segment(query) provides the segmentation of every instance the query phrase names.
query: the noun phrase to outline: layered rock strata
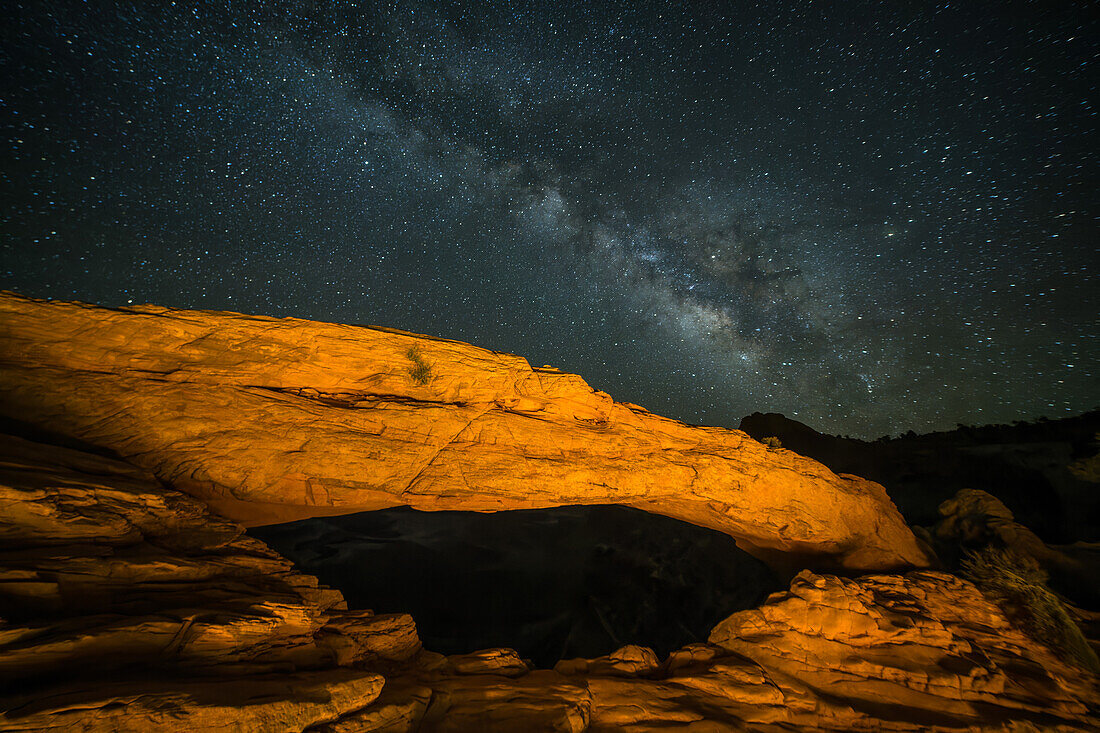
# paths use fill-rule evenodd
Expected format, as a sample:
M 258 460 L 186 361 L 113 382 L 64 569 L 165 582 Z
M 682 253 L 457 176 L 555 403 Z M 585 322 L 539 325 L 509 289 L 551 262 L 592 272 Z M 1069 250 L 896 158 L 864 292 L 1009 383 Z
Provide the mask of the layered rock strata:
M 210 514 L 198 501 L 160 485 L 149 472 L 100 455 L 9 437 L 0 444 L 0 731 L 234 730 L 420 733 L 451 731 L 650 731 L 678 727 L 699 731 L 886 730 L 1094 730 L 1100 725 L 1098 680 L 1017 631 L 971 584 L 947 574 L 927 571 L 849 579 L 805 572 L 758 608 L 735 613 L 714 628 L 708 643 L 693 644 L 662 659 L 643 646 L 627 646 L 603 658 L 562 661 L 555 670 L 535 670 L 510 649 L 491 649 L 446 658 L 421 649 L 410 617 L 346 610 L 339 593 L 316 583 L 230 522 Z
M 294 570 L 292 564 L 243 532 L 243 527 L 211 514 L 198 500 L 164 487 L 147 471 L 106 457 L 0 435 L 0 690 L 0 730 L 301 730 L 373 703 L 385 683 L 382 674 L 340 668 L 368 662 L 376 670 L 404 664 L 422 653 L 412 619 L 406 615 L 375 616 L 369 612 L 348 612 L 341 594 Z
M 77 303 L 48 302 L 0 294 L 0 414 L 37 430 L 77 438 L 151 471 L 158 479 L 201 499 L 220 514 L 250 525 L 406 505 L 419 509 L 487 511 L 580 504 L 620 504 L 666 515 L 730 534 L 746 550 L 775 565 L 868 571 L 928 566 L 929 560 L 880 485 L 854 476 L 835 474 L 819 463 L 784 450 L 769 449 L 740 431 L 692 426 L 658 416 L 592 389 L 579 377 L 462 343 L 385 329 L 146 306 L 114 310 Z

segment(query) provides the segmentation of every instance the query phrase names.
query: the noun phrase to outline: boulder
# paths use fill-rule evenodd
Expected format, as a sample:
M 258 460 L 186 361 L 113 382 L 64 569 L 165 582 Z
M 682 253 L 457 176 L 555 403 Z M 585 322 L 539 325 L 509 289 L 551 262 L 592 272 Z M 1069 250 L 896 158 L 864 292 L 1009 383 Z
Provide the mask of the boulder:
M 756 665 L 783 691 L 791 690 L 800 698 L 826 697 L 815 701 L 814 714 L 840 727 L 865 727 L 867 718 L 880 718 L 883 730 L 905 722 L 947 728 L 1005 725 L 1027 721 L 1043 729 L 1096 725 L 1100 690 L 1096 676 L 1016 629 L 997 605 L 988 599 L 972 584 L 947 573 L 923 571 L 901 575 L 875 575 L 852 579 L 803 572 L 792 583 L 788 592 L 775 595 L 759 608 L 736 613 L 715 627 L 708 642 Z

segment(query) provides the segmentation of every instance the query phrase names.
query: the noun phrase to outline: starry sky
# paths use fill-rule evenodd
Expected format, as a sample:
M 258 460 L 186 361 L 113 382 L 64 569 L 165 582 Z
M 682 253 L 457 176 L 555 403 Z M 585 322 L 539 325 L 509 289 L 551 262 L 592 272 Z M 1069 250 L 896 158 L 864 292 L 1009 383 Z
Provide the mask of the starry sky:
M 39 297 L 213 309 L 389 326 L 472 342 L 581 374 L 596 388 L 687 422 L 733 426 L 752 411 L 779 411 L 825 432 L 861 437 L 1076 414 L 1100 404 L 1097 368 L 1098 265 L 1096 93 L 1098 6 L 1072 2 L 576 2 L 382 2 L 82 3 L 38 1 L 7 4 L 0 102 L 4 127 L 0 287 Z

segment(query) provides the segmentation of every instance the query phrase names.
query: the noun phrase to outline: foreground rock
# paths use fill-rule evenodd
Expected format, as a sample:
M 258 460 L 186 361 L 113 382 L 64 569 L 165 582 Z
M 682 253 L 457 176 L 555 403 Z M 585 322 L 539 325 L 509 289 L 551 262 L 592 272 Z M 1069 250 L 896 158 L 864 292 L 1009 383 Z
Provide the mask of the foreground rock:
M 241 526 L 215 516 L 193 498 L 165 488 L 145 471 L 102 456 L 0 435 L 0 681 L 3 730 L 300 730 L 367 706 L 381 693 L 382 675 L 338 668 L 366 661 L 376 670 L 404 664 L 422 653 L 411 618 L 348 611 L 340 594 L 295 571 L 290 563 L 244 533 Z
M 805 573 L 759 608 L 735 614 L 715 628 L 708 644 L 698 644 L 674 654 L 659 666 L 649 650 L 632 645 L 601 659 L 562 661 L 557 676 L 543 670 L 513 679 L 494 676 L 461 678 L 423 675 L 418 680 L 436 690 L 423 720 L 427 730 L 513 730 L 650 731 L 678 727 L 707 731 L 874 730 L 1094 730 L 1100 723 L 1100 690 L 1096 676 L 1058 659 L 1053 653 L 1012 627 L 1001 612 L 969 583 L 944 573 L 917 572 L 906 575 L 877 575 L 854 580 Z
M 410 617 L 346 610 L 339 593 L 322 587 L 230 522 L 212 515 L 195 499 L 165 488 L 144 470 L 86 452 L 7 437 L 0 439 L 0 714 L 0 731 L 236 730 L 358 732 L 537 731 L 761 730 L 1095 730 L 1100 724 L 1099 680 L 1011 627 L 1001 612 L 966 581 L 938 572 L 866 576 L 857 580 L 805 572 L 758 608 L 736 613 L 717 625 L 706 644 L 694 644 L 660 661 L 648 648 L 631 644 L 601 659 L 564 661 L 556 671 L 533 669 L 511 649 L 490 649 L 446 658 L 421 649 Z
M 223 679 L 157 680 L 130 680 L 102 683 L 91 680 L 49 688 L 44 699 L 23 698 L 0 717 L 0 731 L 213 731 L 231 733 L 242 731 L 298 731 L 337 720 L 348 711 L 356 711 L 376 702 L 384 684 L 383 677 L 355 671 L 339 670 L 321 672 L 239 677 Z
M 890 575 L 868 576 L 855 580 L 804 573 L 794 580 L 788 593 L 777 594 L 759 609 L 739 612 L 714 628 L 709 643 L 753 661 L 780 687 L 812 698 L 823 692 L 829 701 L 814 699 L 813 714 L 836 719 L 836 727 L 871 727 L 869 720 L 945 728 L 1027 721 L 1042 727 L 1096 725 L 1100 702 L 1098 678 L 1065 660 L 1010 625 L 1002 611 L 968 582 L 945 573 L 916 572 L 903 576 Z
M 928 566 L 929 560 L 880 485 L 853 476 L 837 475 L 821 464 L 788 451 L 770 449 L 734 430 L 689 426 L 613 400 L 576 377 L 550 368 L 533 369 L 520 357 L 488 351 L 462 343 L 384 329 L 145 306 L 115 310 L 74 303 L 44 302 L 6 293 L 0 297 L 0 413 L 35 430 L 77 438 L 148 469 L 164 482 L 202 499 L 221 514 L 250 525 L 392 507 L 489 511 L 580 504 L 621 504 L 663 514 L 730 534 L 744 549 L 779 567 L 836 567 L 861 571 Z

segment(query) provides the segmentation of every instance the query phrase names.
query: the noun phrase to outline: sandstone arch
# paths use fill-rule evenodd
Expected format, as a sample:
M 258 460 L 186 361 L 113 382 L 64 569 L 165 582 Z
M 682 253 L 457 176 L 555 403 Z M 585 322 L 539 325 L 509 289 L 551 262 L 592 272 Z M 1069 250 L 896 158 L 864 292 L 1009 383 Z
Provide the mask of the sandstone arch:
M 79 303 L 47 302 L 8 293 L 0 295 L 0 414 L 38 429 L 75 437 L 149 469 L 160 479 L 198 497 L 229 518 L 251 525 L 405 505 L 420 509 L 486 511 L 579 504 L 623 504 L 727 532 L 746 550 L 772 563 L 864 571 L 927 566 L 930 562 L 880 485 L 852 476 L 835 474 L 821 464 L 788 451 L 770 449 L 737 430 L 692 426 L 653 414 L 592 389 L 580 377 L 550 368 L 532 368 L 524 359 L 457 342 L 381 328 L 145 306 L 115 310 Z M 415 374 L 419 359 L 430 368 Z

